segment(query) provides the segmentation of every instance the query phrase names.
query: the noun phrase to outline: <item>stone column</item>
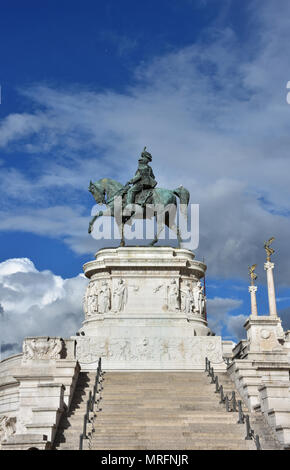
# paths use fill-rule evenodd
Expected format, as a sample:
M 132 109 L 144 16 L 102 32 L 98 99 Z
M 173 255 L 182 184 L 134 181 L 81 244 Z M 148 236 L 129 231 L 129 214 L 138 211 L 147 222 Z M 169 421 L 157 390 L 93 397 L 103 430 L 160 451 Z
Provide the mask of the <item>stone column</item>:
M 275 294 L 274 280 L 273 275 L 274 263 L 270 261 L 267 261 L 264 265 L 264 269 L 266 270 L 267 274 L 268 297 L 269 301 L 269 313 L 271 317 L 277 317 L 276 301 Z
M 251 285 L 250 287 L 249 285 L 249 290 L 251 297 L 251 316 L 257 317 L 258 316 L 257 305 L 256 296 L 257 286 Z

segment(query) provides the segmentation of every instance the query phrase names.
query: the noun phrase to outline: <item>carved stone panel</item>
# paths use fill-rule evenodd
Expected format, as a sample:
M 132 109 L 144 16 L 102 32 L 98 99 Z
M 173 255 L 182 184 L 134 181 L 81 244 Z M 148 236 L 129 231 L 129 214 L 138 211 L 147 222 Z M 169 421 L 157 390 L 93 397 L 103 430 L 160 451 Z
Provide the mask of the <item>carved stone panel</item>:
M 0 444 L 3 442 L 7 441 L 8 438 L 16 432 L 16 417 L 14 417 L 0 416 Z
M 122 363 L 126 366 L 133 362 L 164 363 L 180 364 L 185 363 L 188 365 L 201 364 L 203 365 L 206 357 L 213 363 L 223 363 L 221 343 L 217 337 L 171 337 L 167 338 L 157 337 L 148 337 L 144 335 L 143 337 L 105 338 L 91 337 L 77 339 L 77 359 L 82 363 L 87 364 L 96 362 L 100 356 L 116 363 Z
M 38 359 L 42 359 L 46 360 L 51 359 L 60 359 L 63 346 L 63 341 L 61 338 L 39 337 L 33 338 L 25 338 L 23 345 L 23 361 Z

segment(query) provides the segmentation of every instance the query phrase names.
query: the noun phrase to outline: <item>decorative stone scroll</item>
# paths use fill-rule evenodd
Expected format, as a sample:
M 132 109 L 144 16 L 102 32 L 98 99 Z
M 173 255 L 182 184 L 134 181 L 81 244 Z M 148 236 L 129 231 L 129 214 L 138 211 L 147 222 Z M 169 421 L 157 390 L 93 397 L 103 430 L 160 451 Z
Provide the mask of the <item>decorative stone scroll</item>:
M 11 435 L 15 434 L 16 430 L 16 417 L 14 417 L 0 416 L 0 444 L 3 442 L 7 441 L 8 439 Z
M 42 360 L 55 359 L 60 359 L 63 346 L 63 341 L 61 338 L 39 337 L 33 338 L 25 338 L 23 345 L 23 360 L 28 361 L 26 360 L 44 359 Z

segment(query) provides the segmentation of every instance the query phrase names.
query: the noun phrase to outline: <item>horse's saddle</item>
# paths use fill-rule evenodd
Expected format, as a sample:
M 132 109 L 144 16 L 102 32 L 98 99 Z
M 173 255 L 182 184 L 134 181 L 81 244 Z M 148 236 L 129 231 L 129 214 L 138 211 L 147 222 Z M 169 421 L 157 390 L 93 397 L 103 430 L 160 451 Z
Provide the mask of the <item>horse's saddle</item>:
M 136 195 L 135 199 L 135 203 L 139 205 L 144 206 L 147 204 L 151 204 L 153 201 L 153 188 L 147 188 L 145 189 L 144 189 Z
M 141 190 L 143 191 L 138 192 L 135 197 L 135 204 L 137 204 L 143 207 L 147 204 L 152 204 L 153 202 L 153 192 L 154 188 L 145 188 Z M 127 195 L 127 191 L 128 190 L 124 191 L 122 195 L 123 197 L 123 201 L 126 205 Z

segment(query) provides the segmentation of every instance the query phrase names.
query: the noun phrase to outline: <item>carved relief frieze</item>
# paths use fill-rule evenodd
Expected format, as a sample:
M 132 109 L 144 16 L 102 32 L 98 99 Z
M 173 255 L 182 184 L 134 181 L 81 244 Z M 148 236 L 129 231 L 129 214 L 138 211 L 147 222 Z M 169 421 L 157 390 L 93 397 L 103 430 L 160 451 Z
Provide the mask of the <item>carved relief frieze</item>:
M 199 364 L 203 363 L 206 356 L 214 363 L 223 363 L 221 343 L 214 337 L 193 337 L 177 338 L 173 337 L 169 338 L 151 337 L 143 336 L 145 337 L 125 338 L 108 338 L 105 340 L 101 338 L 93 338 L 79 339 L 77 343 L 77 357 L 80 362 L 89 363 L 96 361 L 101 356 L 116 362 L 129 361 L 163 361 L 168 362 L 172 361 L 179 362 L 185 362 Z

